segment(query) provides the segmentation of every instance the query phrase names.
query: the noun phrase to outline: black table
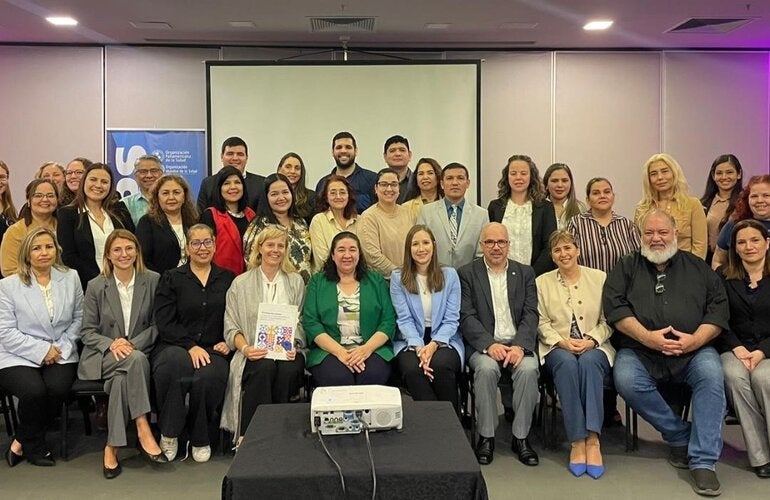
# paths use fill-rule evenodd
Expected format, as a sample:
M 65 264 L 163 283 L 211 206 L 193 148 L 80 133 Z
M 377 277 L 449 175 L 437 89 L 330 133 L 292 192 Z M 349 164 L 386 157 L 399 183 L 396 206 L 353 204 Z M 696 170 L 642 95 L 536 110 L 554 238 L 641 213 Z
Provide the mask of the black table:
M 487 499 L 487 489 L 478 464 L 467 438 L 450 404 L 446 402 L 416 402 L 403 398 L 404 429 L 370 433 L 377 480 L 377 499 Z M 310 404 L 263 405 L 258 408 L 241 445 L 223 481 L 222 499 L 267 499 L 278 498 L 295 499 L 344 498 L 337 469 L 325 454 L 317 435 L 310 432 Z M 324 436 L 324 441 L 332 455 L 342 468 L 349 499 L 371 499 L 373 484 L 365 437 L 362 433 L 357 435 Z

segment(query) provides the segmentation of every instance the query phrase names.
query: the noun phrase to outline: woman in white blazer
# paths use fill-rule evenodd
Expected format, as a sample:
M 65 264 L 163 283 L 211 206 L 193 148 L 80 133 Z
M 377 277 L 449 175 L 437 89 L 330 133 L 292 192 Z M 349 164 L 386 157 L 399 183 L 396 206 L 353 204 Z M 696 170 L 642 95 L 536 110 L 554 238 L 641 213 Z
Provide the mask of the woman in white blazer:
M 604 472 L 599 439 L 603 423 L 603 387 L 615 353 L 608 341 L 611 331 L 604 317 L 601 302 L 603 285 L 606 277 L 605 272 L 577 265 L 579 252 L 572 234 L 565 230 L 557 230 L 550 236 L 551 257 L 558 268 L 536 278 L 539 315 L 539 353 L 544 369 L 552 375 L 561 403 L 565 427 L 571 444 L 569 469 L 576 477 L 586 473 L 597 480 Z
M 430 229 L 423 225 L 414 225 L 406 235 L 403 267 L 393 271 L 390 283 L 391 298 L 397 314 L 398 333 L 393 343 L 399 369 L 405 384 L 415 400 L 433 400 L 450 401 L 457 412 L 458 404 L 457 375 L 462 368 L 464 359 L 464 348 L 459 329 L 459 318 L 461 289 L 457 273 L 452 267 L 442 267 L 438 263 L 435 239 Z
M 45 442 L 45 432 L 54 417 L 58 415 L 75 379 L 78 359 L 77 346 L 82 320 L 83 294 L 77 273 L 65 267 L 61 260 L 61 250 L 52 231 L 46 228 L 38 228 L 27 234 L 20 247 L 17 272 L 0 281 L 0 388 L 19 399 L 19 427 L 5 454 L 9 466 L 13 467 L 25 459 L 36 466 L 54 466 L 55 462 Z
M 167 461 L 152 433 L 147 416 L 150 411 L 150 368 L 148 356 L 154 345 L 157 334 L 153 313 L 153 301 L 159 278 L 157 273 L 145 269 L 138 238 L 126 229 L 116 229 L 107 237 L 103 258 L 103 271 L 99 276 L 90 281 L 86 291 L 82 332 L 83 350 L 77 375 L 84 380 L 104 380 L 109 399 L 107 416 L 108 428 L 107 443 L 104 450 L 103 474 L 106 479 L 112 479 L 121 474 L 122 470 L 117 455 L 117 448 L 127 446 L 126 427 L 130 418 L 135 421 L 140 453 L 151 463 L 163 463 Z
M 288 231 L 280 226 L 268 226 L 256 235 L 249 260 L 249 270 L 235 279 L 228 290 L 224 322 L 225 340 L 229 348 L 235 352 L 232 358 L 220 426 L 234 435 L 233 443 L 239 444 L 258 406 L 262 404 L 288 403 L 291 396 L 297 393 L 305 366 L 305 358 L 300 351 L 305 345 L 305 335 L 298 317 L 298 323 L 294 333 L 293 345 L 281 347 L 286 351 L 287 360 L 276 360 L 267 358 L 268 350 L 255 346 L 256 332 L 260 310 L 274 304 L 294 305 L 301 311 L 305 290 L 304 281 L 288 259 Z

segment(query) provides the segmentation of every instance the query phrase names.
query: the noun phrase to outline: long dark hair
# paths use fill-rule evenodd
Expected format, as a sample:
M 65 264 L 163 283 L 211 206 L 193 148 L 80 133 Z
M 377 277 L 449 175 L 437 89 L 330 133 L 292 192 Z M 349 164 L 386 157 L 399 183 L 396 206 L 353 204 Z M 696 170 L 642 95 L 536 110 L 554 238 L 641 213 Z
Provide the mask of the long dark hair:
M 348 231 L 343 231 L 334 236 L 330 244 L 330 250 L 329 255 L 323 266 L 323 272 L 328 280 L 337 283 L 340 279 L 336 265 L 333 259 L 333 255 L 336 247 L 340 240 L 348 238 L 356 242 L 359 252 L 359 259 L 356 266 L 355 275 L 356 280 L 360 282 L 366 276 L 368 269 L 365 259 L 360 241 L 356 234 Z
M 737 223 L 733 228 L 730 239 L 731 243 L 728 252 L 728 262 L 726 267 L 723 272 L 727 279 L 744 279 L 746 276 L 746 271 L 744 267 L 743 262 L 737 252 L 736 245 L 738 231 L 748 228 L 757 230 L 765 241 L 768 237 L 768 231 L 762 223 L 753 219 L 746 219 Z M 770 260 L 766 253 L 763 269 L 763 278 L 767 277 L 770 273 Z
M 408 292 L 412 294 L 418 294 L 419 292 L 417 281 L 417 266 L 411 254 L 411 247 L 415 234 L 421 231 L 426 232 L 429 236 L 433 245 L 432 255 L 427 270 L 427 284 L 430 292 L 436 292 L 442 290 L 444 286 L 444 277 L 441 267 L 438 262 L 436 243 L 434 235 L 428 226 L 424 225 L 414 225 L 407 234 L 405 241 L 404 260 L 401 272 L 401 282 Z
M 409 180 L 404 200 L 409 201 L 421 196 L 421 191 L 419 187 L 417 175 L 420 165 L 425 164 L 430 165 L 435 174 L 437 186 L 437 199 L 442 199 L 444 196 L 443 190 L 441 186 L 442 170 L 440 165 L 436 159 L 424 157 L 426 158 L 420 158 L 416 164 L 417 165 Z
M 10 186 L 10 173 L 6 163 L 0 160 L 0 170 L 3 170 L 8 178 L 8 182 L 6 187 L 6 191 L 0 196 L 0 200 L 3 205 L 3 209 L 0 215 L 4 215 L 10 222 L 15 222 L 17 219 L 17 212 L 14 204 L 12 198 Z
M 501 178 L 498 182 L 498 199 L 506 201 L 511 197 L 512 191 L 508 178 L 510 168 L 510 164 L 514 161 L 523 161 L 529 166 L 530 180 L 527 192 L 527 197 L 536 205 L 542 204 L 545 199 L 545 193 L 536 164 L 528 155 L 516 155 L 510 157 L 507 162 L 501 173 Z
M 297 209 L 297 203 L 293 188 L 287 177 L 279 173 L 274 173 L 266 176 L 264 183 L 264 203 L 260 203 L 258 210 L 258 215 L 266 217 L 269 222 L 273 224 L 278 224 L 278 221 L 271 208 L 268 199 L 268 195 L 271 185 L 280 181 L 284 182 L 291 193 L 292 199 L 287 215 L 292 219 L 296 219 L 300 218 Z
M 280 160 L 277 168 L 279 169 L 287 159 L 294 158 L 300 163 L 300 178 L 294 187 L 289 182 L 289 186 L 292 191 L 295 206 L 297 207 L 297 212 L 300 217 L 305 218 L 312 214 L 314 208 L 310 204 L 310 191 L 306 186 L 306 170 L 303 159 L 296 152 L 287 152 Z
M 356 194 L 346 177 L 333 174 L 327 178 L 325 183 L 321 192 L 317 194 L 317 213 L 325 213 L 330 207 L 328 201 L 328 197 L 329 185 L 333 182 L 338 182 L 343 183 L 348 193 L 348 201 L 343 211 L 343 216 L 349 220 L 357 215 L 356 198 Z
M 743 188 L 743 170 L 740 162 L 736 156 L 732 154 L 722 154 L 715 159 L 710 168 L 705 187 L 704 193 L 700 200 L 705 209 L 709 210 L 715 196 L 719 193 L 719 189 L 714 179 L 714 174 L 717 168 L 720 164 L 727 163 L 734 167 L 739 177 L 735 185 L 731 191 L 725 215 L 718 226 L 721 228 L 731 215 L 735 209 L 740 194 Z
M 216 182 L 216 188 L 213 194 L 212 207 L 221 212 L 227 212 L 228 209 L 225 201 L 221 193 L 222 186 L 229 177 L 235 175 L 241 180 L 243 196 L 238 201 L 238 211 L 241 212 L 246 208 L 248 199 L 247 189 L 243 175 L 236 167 L 230 166 L 225 166 L 217 173 Z

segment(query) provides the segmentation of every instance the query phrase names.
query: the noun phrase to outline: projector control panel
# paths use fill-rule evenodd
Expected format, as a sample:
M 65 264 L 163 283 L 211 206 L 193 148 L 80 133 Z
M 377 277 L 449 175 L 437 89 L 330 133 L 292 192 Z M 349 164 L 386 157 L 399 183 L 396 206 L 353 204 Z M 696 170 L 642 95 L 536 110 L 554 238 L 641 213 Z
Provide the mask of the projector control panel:
M 371 424 L 370 410 L 360 410 L 358 411 L 332 411 L 316 412 L 314 418 L 314 423 L 318 431 L 325 435 L 344 434 L 356 434 L 361 432 Z

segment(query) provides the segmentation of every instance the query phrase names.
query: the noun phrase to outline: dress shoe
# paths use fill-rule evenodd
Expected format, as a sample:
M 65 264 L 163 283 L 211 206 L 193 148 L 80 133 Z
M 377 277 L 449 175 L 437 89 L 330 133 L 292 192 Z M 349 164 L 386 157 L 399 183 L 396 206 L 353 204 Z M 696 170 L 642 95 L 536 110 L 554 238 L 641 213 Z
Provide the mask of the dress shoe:
M 539 464 L 539 459 L 537 454 L 526 439 L 518 439 L 514 437 L 512 444 L 512 451 L 517 454 L 520 462 L 529 466 L 535 466 Z
M 178 452 L 178 438 L 172 438 L 161 435 L 159 446 L 169 462 L 174 460 Z
M 599 479 L 603 475 L 605 471 L 605 467 L 602 465 L 596 465 L 586 464 L 586 473 L 594 479 Z
M 119 476 L 122 472 L 122 468 L 119 462 L 115 468 L 107 468 L 105 465 L 103 468 L 103 474 L 106 480 L 113 479 Z
M 683 446 L 671 446 L 668 459 L 669 464 L 678 469 L 689 469 L 688 446 L 686 445 Z
M 12 447 L 13 439 L 7 450 L 5 456 L 7 462 L 9 467 L 13 467 L 17 465 L 23 461 L 23 456 L 19 455 L 12 451 Z
M 719 496 L 721 493 L 721 487 L 715 472 L 708 469 L 694 469 L 690 471 L 693 481 L 693 490 L 698 494 L 702 496 Z
M 33 457 L 30 457 L 27 459 L 30 464 L 37 466 L 44 467 L 49 467 L 57 465 L 50 451 L 45 453 L 45 455 Z
M 494 438 L 486 438 L 480 436 L 476 448 L 475 453 L 479 464 L 483 465 L 487 465 L 492 463 L 494 455 L 494 450 L 495 446 L 494 442 Z
M 763 465 L 755 467 L 754 466 L 754 470 L 756 474 L 759 478 L 770 478 L 770 463 L 768 463 Z
M 570 462 L 568 465 L 568 469 L 575 477 L 579 477 L 586 473 L 587 469 L 586 463 L 576 463 Z
M 506 421 L 506 422 L 511 423 L 513 422 L 515 414 L 513 408 L 511 407 L 504 407 L 504 417 Z
M 140 442 L 137 442 L 137 448 L 139 451 L 141 456 L 148 462 L 152 464 L 156 464 L 167 463 L 168 461 L 167 457 L 163 452 L 153 455 L 146 451 L 142 446 Z

